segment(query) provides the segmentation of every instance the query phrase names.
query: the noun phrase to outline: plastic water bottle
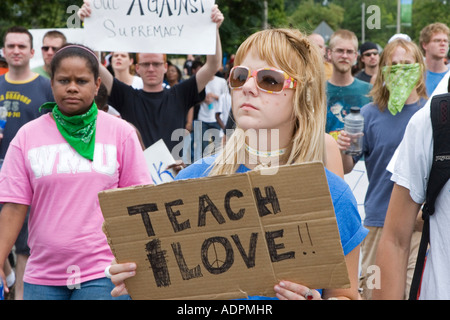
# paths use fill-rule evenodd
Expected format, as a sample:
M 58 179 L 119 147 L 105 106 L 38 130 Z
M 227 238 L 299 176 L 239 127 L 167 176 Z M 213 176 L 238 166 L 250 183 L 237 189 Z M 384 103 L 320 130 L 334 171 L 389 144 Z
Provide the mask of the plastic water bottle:
M 2 134 L 4 130 L 5 124 L 6 126 L 7 116 L 8 113 L 6 107 L 2 106 L 0 106 L 0 134 Z M 3 164 L 3 159 L 0 158 L 0 170 Z
M 0 300 L 4 300 L 4 287 L 2 279 L 0 277 Z
M 344 129 L 347 133 L 351 139 L 351 143 L 349 148 L 344 153 L 348 155 L 355 156 L 362 154 L 363 144 L 363 137 L 364 121 L 364 117 L 360 113 L 360 107 L 351 107 L 350 114 L 344 118 Z
M 8 113 L 6 107 L 2 106 L 0 106 L 0 133 L 3 133 L 4 128 L 6 124 L 7 119 L 7 115 Z

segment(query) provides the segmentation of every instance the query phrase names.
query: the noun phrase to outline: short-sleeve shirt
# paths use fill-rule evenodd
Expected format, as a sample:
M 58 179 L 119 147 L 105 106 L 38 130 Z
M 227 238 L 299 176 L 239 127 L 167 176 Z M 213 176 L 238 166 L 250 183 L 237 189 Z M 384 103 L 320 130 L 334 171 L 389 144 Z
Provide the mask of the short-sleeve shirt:
M 421 205 L 426 199 L 426 190 L 433 159 L 433 133 L 430 112 L 431 96 L 424 107 L 413 115 L 409 122 L 405 132 L 404 137 L 388 167 L 392 174 L 392 179 L 396 184 L 408 189 L 411 199 Z M 420 289 L 420 299 L 433 300 L 441 299 L 446 300 L 450 299 L 450 275 L 447 268 L 450 263 L 449 249 L 450 241 L 450 217 L 448 208 L 450 207 L 450 180 L 443 187 L 435 202 L 435 213 L 430 216 L 430 243 Z M 441 81 L 435 89 L 434 95 L 446 93 L 450 72 Z
M 372 103 L 364 106 L 361 110 L 361 114 L 364 118 L 363 153 L 359 156 L 354 158 L 355 164 L 362 156 L 364 159 L 369 183 L 364 202 L 365 214 L 364 226 L 383 227 L 389 202 L 393 187 L 393 183 L 390 179 L 392 175 L 385 169 L 402 139 L 407 125 L 412 116 L 426 104 L 426 99 L 420 99 L 416 102 L 411 104 L 404 105 L 402 111 L 393 116 L 386 108 L 382 113 L 376 104 Z
M 18 203 L 31 206 L 28 225 L 30 254 L 25 271 L 24 281 L 32 284 L 43 285 L 66 286 L 69 279 L 74 279 L 74 284 L 104 277 L 104 269 L 114 258 L 102 229 L 103 217 L 99 204 L 98 193 L 104 190 L 152 183 L 145 159 L 134 128 L 124 120 L 100 111 L 97 120 L 94 157 L 93 161 L 87 160 L 74 151 L 59 132 L 51 114 L 47 114 L 23 126 L 10 144 L 0 175 L 0 202 Z M 72 270 L 78 271 L 75 278 Z
M 186 122 L 186 118 L 189 108 L 202 101 L 205 97 L 204 89 L 201 93 L 198 92 L 196 80 L 194 76 L 168 89 L 164 89 L 159 92 L 147 92 L 143 90 L 137 90 L 115 79 L 108 102 L 111 105 L 121 114 L 122 118 L 136 126 L 142 136 L 144 144 L 146 148 L 162 138 L 170 151 L 178 144 L 183 143 L 182 139 L 185 134 L 184 129 Z
M 425 80 L 426 78 L 426 87 L 427 95 L 430 97 L 439 83 L 443 78 L 449 71 L 449 70 L 446 71 L 442 73 L 437 73 L 427 70 Z
M 336 140 L 340 131 L 344 129 L 344 119 L 350 112 L 350 108 L 354 106 L 361 108 L 373 100 L 368 95 L 372 87 L 370 83 L 365 82 L 355 78 L 352 84 L 345 86 L 336 86 L 327 81 L 327 113 L 326 132 L 333 136 Z
M 50 80 L 37 74 L 31 79 L 27 81 L 12 81 L 8 79 L 8 72 L 4 75 L 0 76 L 0 104 L 7 108 L 8 114 L 7 122 L 3 134 L 4 136 L 0 143 L 0 159 L 4 158 L 8 147 L 11 141 L 22 126 L 28 122 L 35 119 L 48 111 L 39 112 L 39 107 L 46 102 L 50 102 L 54 101 L 53 94 L 51 89 Z

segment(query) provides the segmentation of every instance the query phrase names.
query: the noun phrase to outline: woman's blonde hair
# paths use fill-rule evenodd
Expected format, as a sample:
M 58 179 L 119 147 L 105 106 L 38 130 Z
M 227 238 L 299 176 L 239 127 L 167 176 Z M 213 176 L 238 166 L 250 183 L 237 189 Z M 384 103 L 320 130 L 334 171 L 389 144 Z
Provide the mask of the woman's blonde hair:
M 238 66 L 251 51 L 267 62 L 269 66 L 277 66 L 297 81 L 293 102 L 293 118 L 294 124 L 292 142 L 284 159 L 287 164 L 315 161 L 323 161 L 324 149 L 324 137 L 326 117 L 326 103 L 325 82 L 322 56 L 317 46 L 310 43 L 306 35 L 295 29 L 267 29 L 253 34 L 242 43 L 236 54 L 234 65 Z M 210 175 L 227 174 L 234 173 L 243 162 L 245 151 L 245 140 L 247 132 L 239 128 L 238 123 L 236 129 L 227 142 L 223 150 L 214 163 Z
M 385 80 L 383 74 L 383 67 L 392 65 L 391 57 L 394 51 L 399 47 L 405 48 L 406 52 L 411 54 L 416 62 L 420 64 L 420 77 L 415 87 L 419 97 L 427 99 L 425 80 L 424 73 L 426 69 L 422 53 L 417 45 L 413 42 L 402 39 L 397 39 L 387 44 L 380 56 L 379 66 L 375 82 L 373 87 L 369 94 L 369 95 L 373 97 L 373 101 L 378 107 L 381 112 L 387 109 L 390 93 L 385 84 Z

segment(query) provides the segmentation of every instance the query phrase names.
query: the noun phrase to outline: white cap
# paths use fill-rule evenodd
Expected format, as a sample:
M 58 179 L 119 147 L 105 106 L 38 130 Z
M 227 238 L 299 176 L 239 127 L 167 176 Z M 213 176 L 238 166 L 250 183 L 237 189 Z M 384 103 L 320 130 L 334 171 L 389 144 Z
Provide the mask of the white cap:
M 389 40 L 388 43 L 389 43 L 397 39 L 403 39 L 407 41 L 411 41 L 411 39 L 407 34 L 399 33 L 398 34 L 394 34 Z

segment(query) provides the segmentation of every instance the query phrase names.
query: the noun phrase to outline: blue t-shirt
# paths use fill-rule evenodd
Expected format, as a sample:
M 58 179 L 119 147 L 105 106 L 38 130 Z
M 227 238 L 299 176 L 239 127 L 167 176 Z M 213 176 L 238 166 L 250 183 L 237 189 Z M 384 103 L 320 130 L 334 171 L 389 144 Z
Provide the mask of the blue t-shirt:
M 336 140 L 340 132 L 340 131 L 344 129 L 344 119 L 350 112 L 350 108 L 354 106 L 362 108 L 365 105 L 371 102 L 373 100 L 368 95 L 372 87 L 370 83 L 365 82 L 355 78 L 352 84 L 348 86 L 336 86 L 327 81 L 327 113 L 326 132 L 333 136 Z
M 346 182 L 338 176 L 331 172 L 325 169 L 327 179 L 334 208 L 342 246 L 345 256 L 349 253 L 362 242 L 369 231 L 363 227 L 354 196 Z M 204 177 L 208 176 L 214 161 L 214 155 L 203 159 L 201 159 L 179 172 L 176 179 L 179 180 Z M 251 170 L 241 164 L 236 173 L 244 173 Z M 248 297 L 251 298 L 262 298 L 260 297 Z
M 430 97 L 437 86 L 442 79 L 448 71 L 448 70 L 442 73 L 437 73 L 427 70 L 426 73 L 426 86 L 427 96 Z
M 402 111 L 393 116 L 387 108 L 384 112 L 380 112 L 378 106 L 372 103 L 365 106 L 361 109 L 361 114 L 364 118 L 363 154 L 359 157 L 354 157 L 355 163 L 363 156 L 365 160 L 365 164 L 369 183 L 364 202 L 365 214 L 364 226 L 383 227 L 386 214 L 393 186 L 391 179 L 391 173 L 385 169 L 402 139 L 407 125 L 410 119 L 415 112 L 422 108 L 426 101 L 425 99 L 421 99 L 416 103 L 404 105 Z
M 9 81 L 8 76 L 8 72 L 4 75 L 0 76 L 0 105 L 3 105 L 8 110 L 8 116 L 5 128 L 3 132 L 4 136 L 0 143 L 0 159 L 4 158 L 9 145 L 19 129 L 25 124 L 50 111 L 46 110 L 39 111 L 39 107 L 46 102 L 53 102 L 54 99 L 49 79 L 37 75 L 28 81 L 24 82 Z

